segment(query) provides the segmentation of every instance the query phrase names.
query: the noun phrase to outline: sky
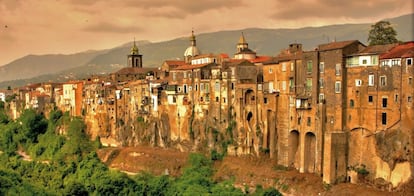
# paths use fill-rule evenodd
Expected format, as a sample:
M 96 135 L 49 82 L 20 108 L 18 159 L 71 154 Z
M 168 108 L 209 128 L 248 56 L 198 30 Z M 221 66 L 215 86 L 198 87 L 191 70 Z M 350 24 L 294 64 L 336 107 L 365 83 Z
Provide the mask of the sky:
M 133 40 L 148 40 L 154 42 L 168 40 L 190 35 L 192 28 L 196 34 L 226 30 L 232 30 L 250 28 L 297 28 L 311 26 L 321 26 L 333 24 L 358 23 L 374 23 L 382 19 L 390 18 L 414 12 L 413 0 L 285 0 L 205 0 L 201 1 L 189 0 L 0 0 L 0 66 L 29 54 L 69 54 L 94 49 L 106 49 L 118 46 Z

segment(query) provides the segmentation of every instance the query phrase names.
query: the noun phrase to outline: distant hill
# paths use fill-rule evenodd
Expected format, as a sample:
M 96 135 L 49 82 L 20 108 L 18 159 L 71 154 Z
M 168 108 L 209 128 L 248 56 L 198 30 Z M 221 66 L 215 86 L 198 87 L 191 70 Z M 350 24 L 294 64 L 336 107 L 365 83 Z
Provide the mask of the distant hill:
M 51 74 L 72 68 L 77 67 L 83 66 L 91 60 L 96 56 L 105 52 L 104 50 L 100 51 L 90 51 L 68 55 L 60 54 L 36 55 L 30 55 L 23 57 L 1 67 L 0 68 L 0 81 L 5 81 L 10 80 L 30 78 L 41 75 L 47 74 Z
M 202 53 L 226 53 L 232 56 L 236 51 L 236 44 L 242 31 L 251 49 L 256 51 L 260 55 L 276 55 L 281 50 L 286 47 L 291 43 L 302 43 L 305 50 L 311 50 L 321 44 L 333 41 L 358 40 L 366 44 L 367 36 L 372 24 L 342 24 L 340 25 L 332 25 L 320 27 L 310 27 L 295 29 L 268 29 L 252 28 L 240 30 L 212 32 L 210 33 L 196 34 L 197 44 Z M 30 82 L 39 81 L 50 80 L 54 81 L 58 78 L 77 77 L 83 77 L 80 75 L 112 72 L 126 64 L 126 57 L 130 50 L 133 42 L 129 42 L 109 50 L 87 52 L 68 55 L 48 55 L 36 56 L 30 55 L 12 62 L 0 68 L 0 82 L 15 79 L 24 79 L 26 80 L 15 80 L 14 82 L 0 83 L 0 89 L 9 86 L 16 86 Z M 148 67 L 156 67 L 161 65 L 164 60 L 183 58 L 183 53 L 190 43 L 188 37 L 184 37 L 168 41 L 153 43 L 146 41 L 138 41 L 139 52 L 143 55 L 143 66 Z M 397 38 L 403 41 L 410 41 L 414 40 L 413 18 L 414 14 L 411 14 L 389 19 L 383 19 L 390 21 L 398 33 Z M 30 78 L 40 76 L 36 78 L 32 80 L 26 78 Z M 46 74 L 49 76 L 41 76 L 42 74 Z

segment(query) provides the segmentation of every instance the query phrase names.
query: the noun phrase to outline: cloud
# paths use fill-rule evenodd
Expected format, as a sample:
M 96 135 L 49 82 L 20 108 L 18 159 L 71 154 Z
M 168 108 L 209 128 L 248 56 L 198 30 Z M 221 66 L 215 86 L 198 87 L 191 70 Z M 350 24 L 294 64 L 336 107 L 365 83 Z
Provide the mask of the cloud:
M 75 5 L 86 6 L 90 6 L 95 4 L 99 2 L 96 0 L 62 0 L 65 1 L 69 4 Z
M 171 18 L 183 18 L 189 15 L 196 14 L 200 14 L 209 11 L 213 10 L 226 9 L 233 9 L 239 7 L 245 6 L 244 1 L 236 0 L 228 0 L 224 1 L 220 0 L 205 0 L 201 2 L 200 1 L 176 0 L 178 1 L 164 0 L 144 0 L 138 1 L 132 0 L 122 1 L 123 6 L 129 7 L 142 8 L 145 15 Z
M 279 1 L 276 6 L 275 13 L 271 17 L 275 19 L 284 20 L 298 20 L 312 18 L 328 19 L 329 18 L 337 18 L 360 19 L 377 17 L 383 15 L 388 12 L 390 13 L 407 9 L 411 9 L 410 3 L 405 0 L 349 0 L 345 1 L 339 0 L 321 0 L 317 1 L 299 0 L 292 0 L 290 1 Z
M 100 22 L 100 23 L 85 27 L 85 28 L 82 29 L 88 32 L 92 32 L 111 33 L 121 33 L 119 34 L 126 33 L 132 33 L 141 32 L 144 30 L 135 24 L 136 25 L 123 25 L 115 24 L 107 22 Z
M 23 2 L 24 4 L 24 0 L 1 0 L 0 3 L 0 11 L 13 11 L 19 8 L 22 4 Z

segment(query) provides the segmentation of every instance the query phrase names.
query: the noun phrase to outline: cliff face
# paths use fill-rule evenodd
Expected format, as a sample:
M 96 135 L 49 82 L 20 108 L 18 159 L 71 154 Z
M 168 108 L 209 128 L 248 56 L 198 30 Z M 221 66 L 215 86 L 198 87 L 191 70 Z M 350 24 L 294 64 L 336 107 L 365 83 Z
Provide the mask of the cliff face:
M 414 164 L 412 152 L 413 148 L 412 141 L 412 136 L 413 130 L 405 131 L 395 129 L 373 134 L 366 130 L 360 130 L 351 132 L 349 136 L 348 170 L 351 182 L 365 181 L 372 182 L 380 188 L 384 188 L 388 189 L 395 188 L 410 181 L 412 174 L 412 168 Z
M 202 151 L 207 152 L 214 149 L 220 152 L 226 151 L 228 144 L 233 144 L 234 139 L 233 135 L 238 135 L 234 131 L 235 124 L 234 120 L 232 127 L 229 127 L 215 123 L 216 119 L 210 115 L 203 118 L 195 118 L 191 111 L 183 114 L 179 117 L 174 113 L 164 111 L 157 117 L 139 117 L 135 120 L 129 121 L 121 126 L 117 127 L 116 131 L 112 131 L 110 126 L 101 115 L 87 116 L 85 119 L 88 129 L 89 134 L 93 137 L 100 136 L 103 144 L 107 146 L 132 146 L 145 145 L 169 148 L 175 148 L 184 151 Z

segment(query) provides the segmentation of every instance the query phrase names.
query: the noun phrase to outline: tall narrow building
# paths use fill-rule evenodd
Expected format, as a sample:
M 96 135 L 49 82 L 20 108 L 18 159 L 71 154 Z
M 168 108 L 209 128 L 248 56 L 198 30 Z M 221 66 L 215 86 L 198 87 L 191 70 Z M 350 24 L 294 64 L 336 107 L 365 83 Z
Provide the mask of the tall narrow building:
M 128 67 L 135 67 L 142 68 L 142 55 L 139 54 L 139 50 L 136 44 L 135 40 L 134 38 L 134 43 L 130 53 L 128 56 Z

